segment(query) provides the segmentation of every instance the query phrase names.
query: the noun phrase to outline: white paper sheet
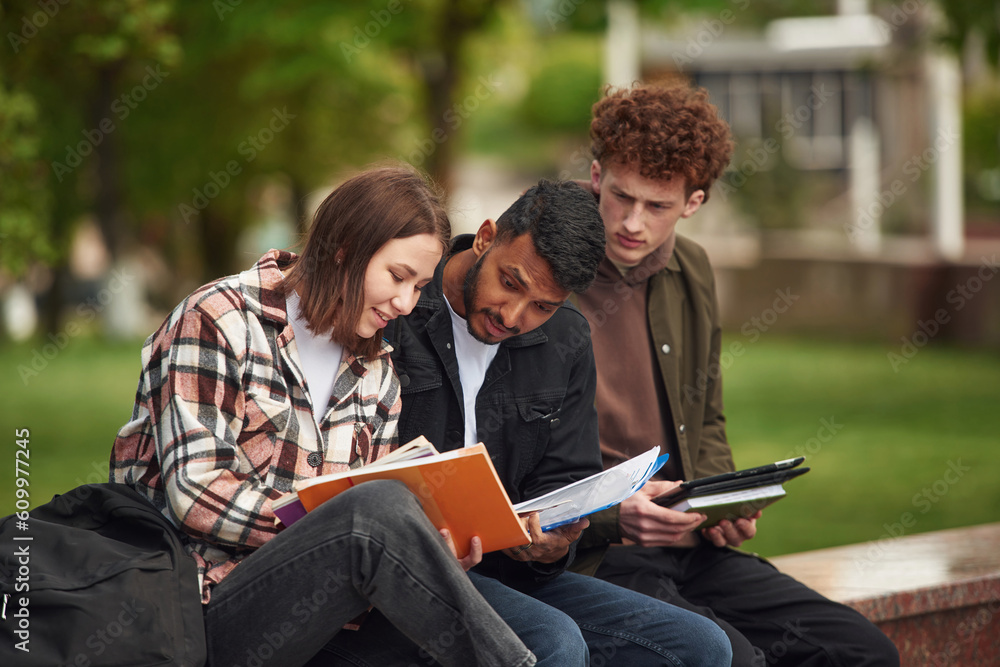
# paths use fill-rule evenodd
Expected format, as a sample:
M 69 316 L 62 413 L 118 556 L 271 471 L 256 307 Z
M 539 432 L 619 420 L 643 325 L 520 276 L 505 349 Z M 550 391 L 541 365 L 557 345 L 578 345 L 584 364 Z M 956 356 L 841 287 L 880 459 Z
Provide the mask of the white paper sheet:
M 667 455 L 658 457 L 660 446 L 655 446 L 645 453 L 602 472 L 531 500 L 514 505 L 515 512 L 522 514 L 538 511 L 542 529 L 546 531 L 564 524 L 571 523 L 579 518 L 618 504 L 636 492 L 667 461 Z

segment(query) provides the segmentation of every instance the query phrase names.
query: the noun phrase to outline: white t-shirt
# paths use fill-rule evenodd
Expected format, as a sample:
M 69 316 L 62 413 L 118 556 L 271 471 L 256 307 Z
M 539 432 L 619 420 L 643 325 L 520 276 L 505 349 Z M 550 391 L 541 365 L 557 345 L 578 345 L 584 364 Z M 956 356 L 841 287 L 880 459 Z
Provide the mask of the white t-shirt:
M 476 340 L 468 331 L 467 321 L 455 313 L 446 297 L 445 300 L 451 317 L 456 356 L 458 363 L 464 404 L 465 426 L 464 447 L 474 446 L 478 441 L 475 409 L 476 399 L 484 381 L 486 371 L 498 352 L 499 344 L 489 345 Z
M 301 365 L 313 404 L 313 413 L 318 425 L 326 414 L 340 366 L 343 352 L 343 346 L 332 341 L 328 334 L 317 336 L 310 331 L 301 313 L 297 294 L 293 291 L 286 299 L 287 313 L 293 329 Z

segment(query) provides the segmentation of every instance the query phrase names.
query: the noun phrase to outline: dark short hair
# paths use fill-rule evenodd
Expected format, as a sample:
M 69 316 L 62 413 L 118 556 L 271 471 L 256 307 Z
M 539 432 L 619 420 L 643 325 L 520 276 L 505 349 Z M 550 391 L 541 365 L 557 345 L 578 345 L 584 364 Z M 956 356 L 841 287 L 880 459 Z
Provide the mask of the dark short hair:
M 597 268 L 605 253 L 605 232 L 595 197 L 573 182 L 555 182 L 543 179 L 517 199 L 496 221 L 496 243 L 502 244 L 529 232 L 536 252 L 550 265 L 555 282 L 566 290 L 578 293 L 585 292 L 595 277 Z
M 409 166 L 384 166 L 363 171 L 337 187 L 320 205 L 313 219 L 304 248 L 282 285 L 282 290 L 286 295 L 296 288 L 299 292 L 300 308 L 310 330 L 317 334 L 331 332 L 331 339 L 358 356 L 372 356 L 379 351 L 381 342 L 379 333 L 369 340 L 356 335 L 357 322 L 363 316 L 365 275 L 370 259 L 390 240 L 430 233 L 441 242 L 443 253 L 450 238 L 450 223 L 440 197 L 429 180 Z
M 719 115 L 717 108 L 709 102 L 707 90 L 682 83 L 674 82 L 666 84 L 639 84 L 629 88 L 617 89 L 607 88 L 605 97 L 593 106 L 590 130 L 592 154 L 602 167 L 620 165 L 637 167 L 640 176 L 663 182 L 679 175 L 684 178 L 687 197 L 699 189 L 703 190 L 707 201 L 714 181 L 721 176 L 731 159 L 733 147 L 729 126 Z

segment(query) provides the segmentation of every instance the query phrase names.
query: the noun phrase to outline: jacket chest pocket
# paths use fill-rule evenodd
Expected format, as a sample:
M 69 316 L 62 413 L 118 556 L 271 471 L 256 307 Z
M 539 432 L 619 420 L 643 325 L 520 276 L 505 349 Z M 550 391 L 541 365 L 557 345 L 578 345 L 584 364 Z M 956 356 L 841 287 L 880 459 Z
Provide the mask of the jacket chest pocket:
M 401 391 L 404 396 L 409 394 L 433 390 L 441 387 L 443 383 L 443 375 L 435 360 L 414 355 L 403 359 L 394 360 L 394 369 L 400 382 Z
M 487 422 L 479 427 L 481 436 L 485 426 L 487 431 L 493 428 L 500 430 L 503 435 L 501 441 L 504 457 L 509 459 L 503 463 L 514 476 L 514 488 L 519 487 L 522 479 L 536 467 L 545 454 L 551 437 L 560 426 L 561 411 L 563 395 L 558 395 L 514 399 L 499 415 L 492 413 Z
M 528 440 L 533 442 L 540 448 L 547 443 L 553 429 L 559 427 L 562 401 L 562 395 L 539 399 L 519 399 L 515 401 L 517 424 L 525 433 Z
M 277 450 L 279 435 L 285 433 L 291 417 L 292 409 L 290 400 L 282 401 L 272 398 L 267 391 L 259 392 L 252 389 L 247 392 L 244 411 L 243 427 L 237 439 L 239 448 L 249 461 L 250 466 L 259 473 L 263 473 L 274 458 L 280 454 Z

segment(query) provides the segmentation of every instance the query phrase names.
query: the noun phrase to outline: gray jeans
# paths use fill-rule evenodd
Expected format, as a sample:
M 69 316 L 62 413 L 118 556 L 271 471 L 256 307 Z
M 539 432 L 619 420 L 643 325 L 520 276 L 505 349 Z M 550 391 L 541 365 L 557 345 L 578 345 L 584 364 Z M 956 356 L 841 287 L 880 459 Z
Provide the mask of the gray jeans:
M 204 610 L 210 667 L 293 667 L 307 663 L 343 626 L 373 605 L 397 628 L 444 665 L 534 666 L 534 656 L 478 593 L 410 491 L 398 481 L 372 481 L 358 486 L 319 506 L 245 559 L 214 590 Z

